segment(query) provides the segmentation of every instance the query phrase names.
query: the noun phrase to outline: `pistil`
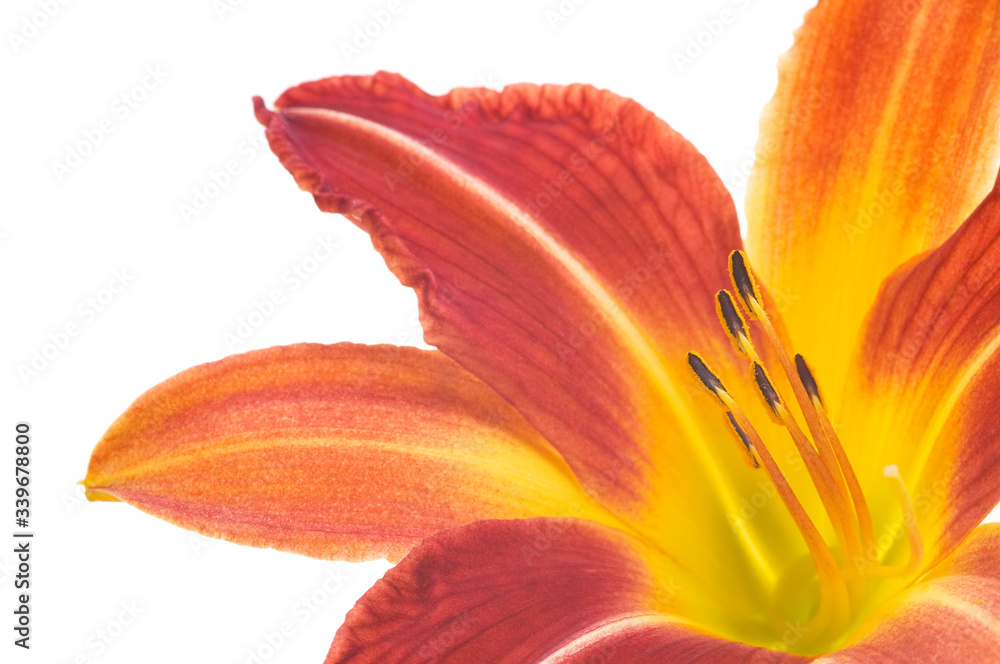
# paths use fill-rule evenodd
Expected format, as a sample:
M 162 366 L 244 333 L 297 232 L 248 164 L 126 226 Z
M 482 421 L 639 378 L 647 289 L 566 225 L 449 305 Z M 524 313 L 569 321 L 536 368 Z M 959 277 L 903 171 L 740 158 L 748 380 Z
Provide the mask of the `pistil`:
M 876 578 L 903 578 L 908 577 L 917 572 L 923 559 L 924 550 L 923 541 L 917 523 L 916 516 L 912 500 L 895 464 L 884 467 L 883 475 L 892 483 L 903 512 L 903 525 L 907 533 L 910 550 L 910 557 L 906 565 L 894 566 L 875 565 L 871 567 L 859 566 L 857 570 L 849 570 L 845 577 L 854 576 Z

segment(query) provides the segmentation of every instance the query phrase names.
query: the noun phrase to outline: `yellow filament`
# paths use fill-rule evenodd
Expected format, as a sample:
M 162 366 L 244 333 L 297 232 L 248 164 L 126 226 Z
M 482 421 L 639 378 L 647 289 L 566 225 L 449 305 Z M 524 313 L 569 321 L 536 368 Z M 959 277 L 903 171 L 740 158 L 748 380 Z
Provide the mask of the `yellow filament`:
M 816 489 L 842 548 L 845 567 L 847 560 L 854 560 L 861 556 L 863 551 L 862 544 L 857 534 L 855 516 L 850 507 L 845 490 L 838 483 L 840 471 L 836 466 L 832 469 L 827 465 L 799 426 L 797 421 L 784 405 L 784 399 L 773 382 L 768 378 L 768 382 L 780 401 L 775 406 L 773 412 L 788 431 Z M 852 608 L 860 607 L 864 592 L 864 584 L 853 578 L 849 586 Z M 746 350 L 753 363 L 763 366 L 750 340 L 745 335 L 740 335 L 739 342 Z M 758 313 L 758 320 L 763 321 L 763 316 Z
M 719 396 L 732 413 L 743 430 L 751 440 L 753 447 L 793 520 L 801 533 L 816 567 L 820 586 L 820 603 L 816 614 L 811 621 L 818 635 L 837 634 L 846 626 L 851 618 L 851 603 L 844 580 L 833 556 L 816 527 L 793 491 L 760 437 L 744 413 L 728 393 L 720 392 Z
M 753 286 L 753 296 L 744 299 L 764 329 L 768 339 L 777 354 L 814 441 L 820 457 L 834 479 L 841 501 L 846 504 L 849 495 L 860 530 L 860 541 L 852 526 L 852 544 L 848 549 L 868 550 L 876 545 L 872 518 L 859 482 L 840 441 L 819 399 L 813 399 L 808 395 L 804 385 L 769 317 L 756 297 L 757 289 L 746 257 L 742 256 L 744 266 Z
M 854 529 L 856 523 L 849 504 L 838 499 L 834 486 L 834 478 L 826 466 L 821 463 L 818 455 L 796 421 L 782 404 L 778 408 L 779 417 L 786 426 L 805 464 L 844 552 L 844 565 L 862 555 L 861 544 Z M 858 608 L 863 598 L 864 585 L 854 580 L 849 586 L 852 608 Z
M 764 365 L 763 361 L 761 360 L 749 338 L 741 334 L 739 337 L 739 341 L 742 347 L 751 361 L 762 366 Z
M 876 545 L 876 541 L 873 521 L 862 489 L 852 466 L 821 401 L 817 398 L 810 399 L 818 415 L 834 451 L 841 471 L 848 485 L 861 533 L 864 550 L 872 550 Z
M 772 346 L 787 377 L 816 446 L 817 451 L 821 459 L 834 478 L 840 499 L 846 503 L 849 499 L 849 492 L 835 454 L 817 413 L 785 348 L 766 312 L 756 299 L 750 298 L 749 303 L 762 326 Z
M 835 479 L 809 440 L 799 426 L 796 420 L 784 405 L 784 399 L 772 381 L 766 377 L 766 369 L 765 376 L 768 384 L 778 399 L 772 408 L 771 404 L 765 404 L 777 418 L 778 422 L 786 427 L 815 487 L 842 547 L 845 553 L 852 557 L 861 553 L 860 545 L 855 532 L 853 538 L 850 534 L 854 527 L 854 516 L 846 512 L 847 505 L 842 499 L 835 487 Z
M 742 443 L 749 465 L 759 459 L 805 541 L 809 553 L 787 568 L 779 581 L 769 619 L 777 626 L 782 618 L 777 599 L 805 591 L 800 597 L 813 599 L 811 569 L 814 565 L 819 585 L 819 603 L 810 621 L 811 640 L 840 637 L 863 604 L 866 585 L 878 578 L 911 576 L 919 570 L 925 551 L 910 496 L 895 465 L 885 467 L 884 474 L 891 481 L 899 499 L 910 548 L 910 560 L 903 566 L 880 565 L 874 526 L 865 496 L 847 455 L 818 394 L 818 386 L 803 359 L 797 355 L 794 363 L 762 304 L 757 286 L 743 252 L 732 252 L 730 268 L 734 286 L 748 313 L 745 320 L 729 291 L 720 291 L 716 297 L 720 320 L 739 354 L 751 360 L 751 376 L 773 419 L 786 427 L 815 487 L 841 547 L 841 566 L 794 492 L 749 419 L 701 357 L 689 352 L 689 364 L 705 385 L 728 410 L 729 421 Z M 748 333 L 748 322 L 758 321 L 787 378 L 808 428 L 807 435 L 770 378 Z M 876 551 L 870 564 L 863 558 L 865 551 Z

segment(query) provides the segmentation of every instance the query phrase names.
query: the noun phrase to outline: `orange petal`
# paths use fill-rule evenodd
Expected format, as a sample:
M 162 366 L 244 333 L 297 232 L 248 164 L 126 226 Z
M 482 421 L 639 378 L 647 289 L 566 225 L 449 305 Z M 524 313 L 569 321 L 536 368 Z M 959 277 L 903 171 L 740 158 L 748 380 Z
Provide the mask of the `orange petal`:
M 704 394 L 685 362 L 686 351 L 697 349 L 719 366 L 735 356 L 715 313 L 715 291 L 728 286 L 727 254 L 741 243 L 732 200 L 706 160 L 678 134 L 635 102 L 586 86 L 510 86 L 502 92 L 464 89 L 433 97 L 399 76 L 381 73 L 371 77 L 339 77 L 301 85 L 281 95 L 272 113 L 257 98 L 255 109 L 275 153 L 322 210 L 343 213 L 368 232 L 392 271 L 418 294 L 426 340 L 494 388 L 557 448 L 588 491 L 630 519 L 667 549 L 705 568 L 705 577 L 732 588 L 716 571 L 723 568 L 740 578 L 753 573 L 743 556 L 744 534 L 735 535 L 725 516 L 741 510 L 740 498 L 759 492 L 758 478 L 747 472 L 719 411 Z M 669 522 L 694 536 L 671 539 L 661 526 Z M 757 519 L 751 528 L 772 526 Z
M 90 498 L 113 497 L 188 529 L 243 544 L 276 548 L 327 559 L 363 560 L 383 557 L 396 561 L 425 536 L 480 519 L 577 514 L 602 518 L 556 452 L 508 405 L 491 390 L 438 352 L 388 346 L 300 344 L 251 352 L 189 369 L 146 392 L 116 421 L 95 448 L 85 483 Z
M 918 253 L 937 246 L 953 232 L 989 191 L 1000 160 L 1000 4 L 947 0 L 829 0 L 809 12 L 792 48 L 780 63 L 778 91 L 763 115 L 756 163 L 747 194 L 749 256 L 762 279 L 777 296 L 794 343 L 824 379 L 826 394 L 836 412 L 859 329 L 881 282 L 894 268 Z
M 914 498 L 924 538 L 930 540 L 929 562 L 953 549 L 1000 501 L 1000 428 L 997 417 L 997 396 L 1000 391 L 1000 226 L 1000 189 L 995 189 L 965 223 L 944 245 L 895 272 L 884 284 L 868 320 L 861 354 L 855 365 L 854 379 L 845 399 L 844 418 L 848 451 L 860 474 L 873 478 L 888 463 L 897 464 Z M 883 510 L 882 521 L 889 522 L 898 516 Z M 874 499 L 873 505 L 894 505 L 895 501 Z
M 421 543 L 356 603 L 335 638 L 325 664 L 395 664 L 403 662 L 584 664 L 593 662 L 631 664 L 687 664 L 807 662 L 803 658 L 713 637 L 691 627 L 681 618 L 663 611 L 676 606 L 687 589 L 672 578 L 656 578 L 634 542 L 622 533 L 584 520 L 537 519 L 482 522 L 436 535 Z
M 937 664 L 960 664 L 996 662 L 1000 651 L 1000 524 L 987 524 L 974 531 L 969 539 L 918 583 L 884 606 L 861 626 L 850 639 L 851 645 L 836 653 L 816 660 L 816 664 L 851 662 L 857 664 L 911 664 L 915 662 L 933 662 Z

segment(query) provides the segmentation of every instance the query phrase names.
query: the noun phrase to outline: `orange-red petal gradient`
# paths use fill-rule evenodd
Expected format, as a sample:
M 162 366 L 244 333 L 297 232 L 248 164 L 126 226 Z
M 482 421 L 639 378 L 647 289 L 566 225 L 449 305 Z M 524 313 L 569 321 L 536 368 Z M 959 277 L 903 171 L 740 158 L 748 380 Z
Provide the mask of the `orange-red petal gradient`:
M 266 546 L 326 559 L 364 560 L 384 557 L 395 561 L 427 535 L 481 519 L 552 515 L 602 517 L 558 455 L 508 404 L 466 371 L 437 352 L 390 346 L 300 344 L 255 351 L 188 369 L 146 392 L 115 422 L 95 448 L 84 484 L 91 499 L 118 499 L 185 528 L 251 546 Z
M 1000 416 L 997 406 L 1000 389 L 1000 236 L 1000 191 L 997 187 L 944 245 L 898 270 L 885 282 L 867 323 L 865 341 L 853 373 L 855 378 L 844 404 L 845 443 L 859 473 L 872 477 L 886 464 L 897 463 L 917 504 L 917 516 L 930 547 L 928 562 L 956 546 L 1000 501 Z M 894 500 L 870 500 L 871 504 L 897 508 Z M 882 515 L 888 521 L 892 512 Z
M 424 541 L 359 600 L 336 635 L 325 664 L 394 664 L 406 662 L 446 662 L 450 664 L 586 664 L 597 662 L 604 664 L 690 664 L 806 662 L 803 658 L 716 638 L 695 630 L 669 613 L 676 594 L 685 590 L 672 579 L 657 579 L 645 562 L 641 547 L 621 532 L 576 519 L 535 519 L 482 522 L 436 535 Z
M 721 567 L 743 577 L 755 573 L 725 516 L 739 511 L 739 497 L 759 491 L 726 430 L 722 415 L 701 389 L 684 359 L 695 348 L 722 370 L 734 354 L 715 313 L 715 292 L 729 284 L 725 257 L 741 242 L 733 203 L 715 172 L 689 143 L 637 103 L 588 86 L 508 86 L 503 92 L 463 88 L 435 98 L 398 75 L 381 73 L 374 76 L 330 78 L 289 89 L 269 111 L 258 97 L 254 107 L 276 155 L 323 211 L 344 213 L 367 232 L 397 278 L 417 291 L 426 340 L 495 389 L 558 449 L 586 489 L 670 550 L 704 568 L 707 580 Z M 683 541 L 667 537 L 660 524 L 669 522 L 692 535 Z
M 256 105 L 273 150 L 323 210 L 347 214 L 370 234 L 392 270 L 420 296 L 426 340 L 462 364 L 508 399 L 560 450 L 588 488 L 620 502 L 642 500 L 653 438 L 648 426 L 657 410 L 671 426 L 659 435 L 684 436 L 692 431 L 684 416 L 670 413 L 684 399 L 663 363 L 682 366 L 682 354 L 692 347 L 711 349 L 719 337 L 712 296 L 727 283 L 723 256 L 741 243 L 732 201 L 707 163 L 687 142 L 638 104 L 587 86 L 510 86 L 502 92 L 469 89 L 434 98 L 401 77 L 384 73 L 371 77 L 332 78 L 291 88 L 276 101 L 276 114 Z
M 1000 1 L 964 2 L 944 0 L 823 0 L 808 13 L 791 50 L 780 60 L 777 92 L 763 113 L 755 165 L 747 193 L 748 253 L 761 278 L 779 300 L 792 340 L 821 378 L 835 417 L 860 328 L 884 278 L 906 260 L 941 243 L 963 222 L 990 189 L 1000 158 Z
M 883 606 L 850 636 L 850 645 L 835 653 L 816 660 L 816 664 L 917 664 L 922 663 L 947 664 L 986 664 L 1000 661 L 1000 524 L 986 524 L 976 529 L 962 545 L 917 583 Z

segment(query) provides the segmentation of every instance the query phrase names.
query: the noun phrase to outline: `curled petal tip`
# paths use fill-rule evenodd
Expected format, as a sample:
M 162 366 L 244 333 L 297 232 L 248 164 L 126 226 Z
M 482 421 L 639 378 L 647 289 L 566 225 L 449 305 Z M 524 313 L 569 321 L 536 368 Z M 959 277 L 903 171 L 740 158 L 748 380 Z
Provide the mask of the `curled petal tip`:
M 254 95 L 252 99 L 255 117 L 260 123 L 266 127 L 269 124 L 271 117 L 275 114 L 267 108 L 261 96 Z

